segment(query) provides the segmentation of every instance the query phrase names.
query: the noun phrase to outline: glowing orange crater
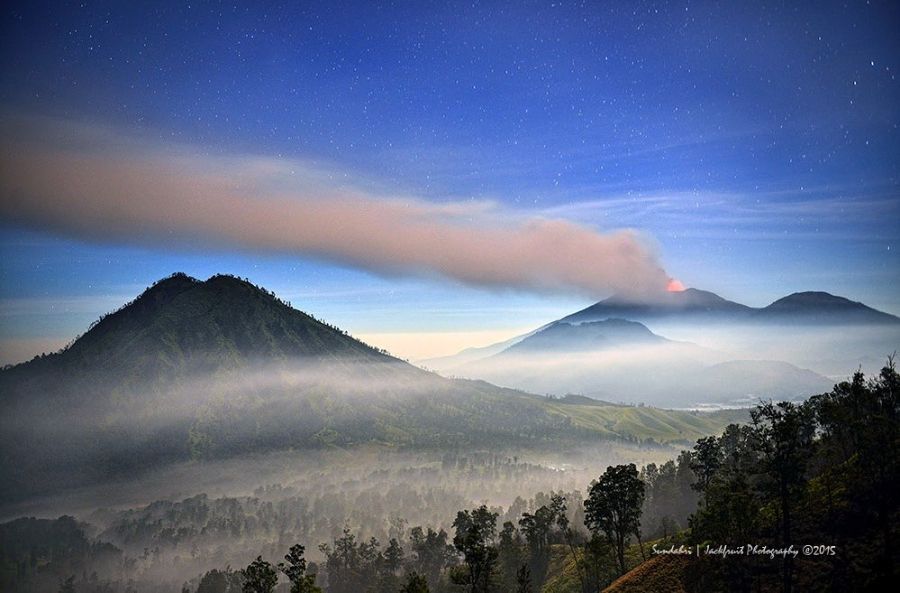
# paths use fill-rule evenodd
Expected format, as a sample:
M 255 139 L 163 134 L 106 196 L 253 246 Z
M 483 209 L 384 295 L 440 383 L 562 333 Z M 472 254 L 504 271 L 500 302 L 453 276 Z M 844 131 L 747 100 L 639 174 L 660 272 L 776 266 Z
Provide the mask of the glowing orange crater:
M 670 292 L 680 292 L 685 290 L 685 286 L 678 280 L 670 277 L 666 290 Z

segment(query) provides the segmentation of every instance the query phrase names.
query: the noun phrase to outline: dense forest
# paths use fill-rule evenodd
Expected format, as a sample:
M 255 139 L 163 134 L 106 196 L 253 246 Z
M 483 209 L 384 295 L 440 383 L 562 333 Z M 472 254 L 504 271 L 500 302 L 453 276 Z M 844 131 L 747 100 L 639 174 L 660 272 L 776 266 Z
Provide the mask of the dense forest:
M 431 479 L 425 470 L 412 471 L 391 488 L 376 480 L 371 491 L 328 483 L 316 497 L 301 497 L 283 487 L 265 487 L 244 498 L 211 498 L 202 494 L 179 502 L 160 502 L 132 511 L 101 511 L 81 522 L 67 516 L 55 520 L 19 519 L 0 526 L 3 590 L 80 592 L 171 590 L 180 567 L 207 566 L 176 586 L 189 593 L 271 592 L 384 593 L 433 591 L 586 593 L 607 589 L 625 591 L 882 591 L 895 577 L 898 556 L 891 544 L 898 522 L 898 396 L 900 381 L 892 359 L 877 377 L 866 379 L 861 373 L 802 403 L 765 403 L 752 410 L 750 423 L 730 425 L 720 436 L 699 439 L 693 448 L 664 463 L 611 465 L 582 491 L 548 491 L 504 506 L 472 503 L 464 496 L 435 501 L 441 494 L 421 487 Z M 486 481 L 517 472 L 554 472 L 490 454 L 475 459 L 447 453 L 435 473 L 480 475 Z M 409 514 L 384 517 L 386 505 L 398 502 Z

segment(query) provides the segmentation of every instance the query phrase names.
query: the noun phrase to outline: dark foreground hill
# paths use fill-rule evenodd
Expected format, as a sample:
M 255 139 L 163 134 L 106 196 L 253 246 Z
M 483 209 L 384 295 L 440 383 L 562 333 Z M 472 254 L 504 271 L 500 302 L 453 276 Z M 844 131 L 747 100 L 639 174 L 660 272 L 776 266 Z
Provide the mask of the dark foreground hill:
M 133 302 L 103 318 L 65 350 L 0 371 L 0 475 L 0 501 L 9 501 L 114 478 L 125 478 L 171 462 L 227 458 L 248 453 L 313 448 L 350 447 L 367 442 L 393 447 L 536 447 L 575 444 L 599 438 L 685 442 L 721 429 L 734 414 L 707 415 L 651 409 L 634 418 L 628 406 L 608 406 L 603 416 L 584 413 L 580 404 L 559 402 L 482 382 L 446 379 L 407 364 L 293 308 L 270 293 L 238 278 L 217 275 L 203 282 L 178 273 L 153 285 Z M 629 416 L 624 427 L 609 419 Z

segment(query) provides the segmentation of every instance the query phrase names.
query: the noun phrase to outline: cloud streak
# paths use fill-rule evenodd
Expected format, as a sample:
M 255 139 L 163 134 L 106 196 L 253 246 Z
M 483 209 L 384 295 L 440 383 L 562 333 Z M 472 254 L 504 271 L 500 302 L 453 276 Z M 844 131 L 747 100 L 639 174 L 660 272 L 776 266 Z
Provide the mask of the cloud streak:
M 362 268 L 383 275 L 439 276 L 485 288 L 602 295 L 611 292 L 648 297 L 663 291 L 669 279 L 649 242 L 629 229 L 605 233 L 558 218 L 530 217 L 483 202 L 434 203 L 411 197 L 387 196 L 346 186 L 339 177 L 298 161 L 239 155 L 207 155 L 189 147 L 144 141 L 114 130 L 43 120 L 32 120 L 27 124 L 5 125 L 0 172 L 0 214 L 5 220 L 89 239 L 171 247 L 199 243 L 208 247 L 308 256 Z

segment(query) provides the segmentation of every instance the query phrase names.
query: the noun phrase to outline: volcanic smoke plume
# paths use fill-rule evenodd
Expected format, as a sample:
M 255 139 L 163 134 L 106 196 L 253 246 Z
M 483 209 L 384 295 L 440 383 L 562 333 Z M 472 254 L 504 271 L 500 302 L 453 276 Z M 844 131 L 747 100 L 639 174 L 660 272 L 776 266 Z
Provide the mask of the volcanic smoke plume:
M 635 232 L 627 230 L 604 233 L 564 220 L 525 216 L 485 202 L 432 203 L 418 198 L 377 195 L 330 181 L 334 176 L 305 162 L 238 155 L 207 156 L 187 147 L 145 140 L 110 129 L 54 121 L 29 119 L 5 122 L 0 183 L 0 212 L 4 219 L 93 240 L 173 246 L 202 243 L 217 247 L 308 256 L 349 264 L 385 275 L 438 275 L 474 286 L 550 292 L 575 292 L 596 296 L 611 292 L 626 296 L 650 298 L 673 286 L 650 245 Z

